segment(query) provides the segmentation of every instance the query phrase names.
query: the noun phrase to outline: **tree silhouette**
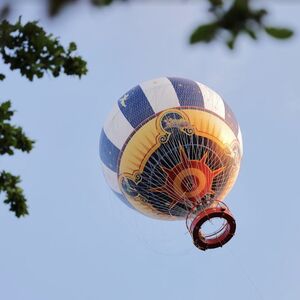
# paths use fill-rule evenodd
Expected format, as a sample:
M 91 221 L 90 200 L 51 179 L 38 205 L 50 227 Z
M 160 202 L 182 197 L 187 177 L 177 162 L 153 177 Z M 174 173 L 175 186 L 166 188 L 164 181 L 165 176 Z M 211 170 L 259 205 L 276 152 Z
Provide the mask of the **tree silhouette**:
M 0 25 L 0 53 L 5 64 L 9 65 L 11 70 L 19 70 L 21 74 L 31 81 L 35 78 L 42 78 L 46 72 L 58 77 L 62 72 L 68 75 L 77 75 L 79 78 L 87 73 L 86 62 L 79 56 L 75 56 L 74 52 L 77 48 L 75 43 L 70 43 L 67 49 L 62 46 L 57 38 L 54 38 L 52 34 L 47 34 L 42 27 L 39 26 L 37 22 L 29 22 L 23 25 L 20 18 L 14 25 L 5 20 Z M 13 116 L 14 112 L 11 108 L 11 101 L 6 101 L 0 104 L 0 155 L 13 155 L 16 150 L 26 152 L 30 152 L 35 142 L 26 136 L 21 127 L 17 127 L 11 124 L 11 119 Z M 10 210 L 15 213 L 16 217 L 24 216 L 28 214 L 28 210 L 25 197 L 22 189 L 19 185 L 20 181 L 20 176 L 15 176 L 5 171 L 1 171 L 0 176 L 0 191 L 6 194 L 4 203 L 10 205 Z M 0 81 L 5 80 L 5 75 L 0 72 Z
M 251 4 L 251 0 L 236 0 L 232 1 L 231 5 L 225 8 L 225 1 L 221 0 L 208 0 L 210 3 L 210 12 L 213 16 L 212 22 L 199 25 L 190 36 L 190 43 L 193 44 L 201 42 L 208 43 L 214 41 L 220 36 L 222 37 L 226 44 L 230 49 L 233 49 L 238 36 L 242 34 L 246 34 L 254 40 L 256 40 L 260 32 L 264 31 L 273 38 L 281 39 L 285 39 L 289 38 L 293 35 L 293 31 L 291 29 L 280 27 L 274 27 L 265 23 L 265 18 L 268 14 L 267 10 L 263 8 L 259 9 L 254 9 Z

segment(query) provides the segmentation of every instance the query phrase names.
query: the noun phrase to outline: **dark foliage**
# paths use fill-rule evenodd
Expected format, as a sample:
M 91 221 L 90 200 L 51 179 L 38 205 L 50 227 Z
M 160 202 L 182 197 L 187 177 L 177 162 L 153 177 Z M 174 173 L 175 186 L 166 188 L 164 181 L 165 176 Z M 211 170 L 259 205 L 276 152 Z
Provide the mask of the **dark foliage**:
M 192 34 L 190 38 L 190 43 L 193 44 L 202 42 L 207 43 L 214 41 L 220 36 L 223 36 L 225 42 L 230 49 L 234 48 L 237 37 L 241 34 L 247 34 L 251 39 L 256 40 L 260 32 L 264 31 L 274 38 L 283 39 L 290 38 L 293 34 L 292 30 L 284 28 L 271 27 L 265 24 L 265 20 L 268 13 L 266 9 L 254 9 L 251 5 L 251 0 L 233 0 L 232 5 L 225 9 L 225 0 L 209 0 L 210 4 L 210 11 L 213 16 L 213 21 L 206 24 L 201 24 Z
M 24 25 L 23 26 L 20 19 L 14 25 L 5 20 L 0 25 L 0 53 L 2 56 L 4 63 L 9 65 L 11 70 L 19 70 L 23 76 L 27 77 L 29 80 L 33 80 L 34 76 L 40 78 L 44 76 L 45 72 L 51 72 L 54 77 L 60 76 L 61 71 L 68 75 L 76 75 L 80 77 L 87 73 L 86 62 L 79 56 L 74 56 L 73 54 L 76 49 L 75 43 L 70 43 L 69 47 L 66 49 L 60 44 L 58 39 L 47 33 L 35 22 L 29 22 Z
M 25 196 L 24 197 L 23 190 L 18 185 L 20 182 L 20 178 L 19 176 L 15 176 L 7 172 L 3 171 L 0 174 L 0 192 L 4 192 L 6 195 L 5 200 L 4 198 L 4 203 L 9 205 L 10 207 L 10 211 L 14 212 L 15 216 L 19 218 L 19 217 L 23 216 L 28 215 L 28 209 Z
M 43 28 L 39 26 L 37 22 L 29 22 L 23 25 L 20 20 L 15 24 L 11 24 L 5 20 L 0 24 L 0 53 L 5 64 L 9 65 L 11 70 L 19 70 L 21 74 L 31 81 L 36 77 L 41 79 L 47 71 L 55 77 L 57 77 L 63 72 L 67 75 L 77 75 L 79 78 L 87 73 L 86 62 L 79 56 L 73 54 L 77 48 L 75 43 L 71 42 L 66 50 L 52 34 L 46 34 Z M 14 155 L 15 151 L 29 152 L 33 149 L 34 142 L 25 135 L 22 128 L 11 124 L 11 119 L 14 113 L 11 109 L 11 101 L 0 103 L 0 155 Z M 28 210 L 25 197 L 22 190 L 19 186 L 20 180 L 20 176 L 15 176 L 3 170 L 0 174 L 0 193 L 5 193 L 4 203 L 9 205 L 11 210 L 18 217 L 24 216 L 28 214 Z M 8 7 L 0 13 L 1 17 L 8 13 Z M 0 81 L 5 80 L 5 75 L 0 72 Z
M 30 152 L 33 147 L 34 141 L 30 140 L 24 133 L 21 127 L 17 127 L 10 124 L 10 120 L 14 113 L 11 109 L 11 104 L 9 100 L 0 104 L 0 155 L 8 154 L 9 155 L 13 155 L 15 150 L 20 150 L 24 152 Z M 22 189 L 17 185 L 21 182 L 19 176 L 15 176 L 7 172 L 3 171 L 0 174 L 0 191 L 6 194 L 4 201 L 4 203 L 10 205 L 10 211 L 14 212 L 17 218 L 28 214 L 28 210 L 25 197 Z
M 20 150 L 24 152 L 30 152 L 33 147 L 34 141 L 30 140 L 24 133 L 21 127 L 17 127 L 10 124 L 10 120 L 14 113 L 11 109 L 11 102 L 7 101 L 0 104 L 0 155 L 8 154 L 9 155 L 13 155 L 15 150 Z

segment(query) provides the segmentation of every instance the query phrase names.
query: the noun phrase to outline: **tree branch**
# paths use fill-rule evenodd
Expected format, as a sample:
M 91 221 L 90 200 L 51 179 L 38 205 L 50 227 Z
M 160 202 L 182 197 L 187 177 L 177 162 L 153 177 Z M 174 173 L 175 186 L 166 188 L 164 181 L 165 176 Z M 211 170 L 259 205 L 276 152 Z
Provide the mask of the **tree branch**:
M 3 170 L 0 174 L 0 192 L 4 192 L 6 195 L 5 200 L 4 198 L 4 203 L 9 205 L 10 207 L 10 211 L 14 212 L 16 217 L 21 217 L 29 214 L 27 205 L 26 200 L 24 196 L 23 191 L 18 185 L 20 182 L 20 178 L 19 176 L 15 176 Z

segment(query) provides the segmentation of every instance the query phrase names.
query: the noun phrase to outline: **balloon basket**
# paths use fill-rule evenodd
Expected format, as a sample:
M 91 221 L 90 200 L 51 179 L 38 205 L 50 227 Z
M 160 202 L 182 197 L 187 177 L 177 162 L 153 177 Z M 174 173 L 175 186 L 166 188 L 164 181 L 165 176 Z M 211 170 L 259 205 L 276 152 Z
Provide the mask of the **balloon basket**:
M 229 241 L 234 235 L 236 228 L 236 223 L 234 218 L 228 207 L 221 201 L 214 200 L 210 206 L 206 208 L 201 208 L 197 207 L 193 208 L 187 217 L 186 222 L 186 226 L 192 237 L 194 245 L 199 249 L 204 251 L 210 249 L 221 247 Z

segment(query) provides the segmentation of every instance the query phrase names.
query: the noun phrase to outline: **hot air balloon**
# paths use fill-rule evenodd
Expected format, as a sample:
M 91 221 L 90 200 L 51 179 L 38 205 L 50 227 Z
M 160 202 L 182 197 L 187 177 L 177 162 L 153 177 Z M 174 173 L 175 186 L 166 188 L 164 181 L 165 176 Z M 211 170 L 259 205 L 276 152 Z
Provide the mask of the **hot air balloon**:
M 192 80 L 170 77 L 163 77 L 142 83 L 130 90 L 122 96 L 114 107 L 103 127 L 100 139 L 100 155 L 103 172 L 107 182 L 118 198 L 131 208 L 147 216 L 163 220 L 184 220 L 196 247 L 202 250 L 220 247 L 230 240 L 235 233 L 236 225 L 234 217 L 223 201 L 235 182 L 239 171 L 243 151 L 241 130 L 232 111 L 222 98 L 215 92 L 203 84 Z M 221 224 L 215 232 L 206 234 L 203 229 L 205 224 L 216 218 L 222 220 Z

